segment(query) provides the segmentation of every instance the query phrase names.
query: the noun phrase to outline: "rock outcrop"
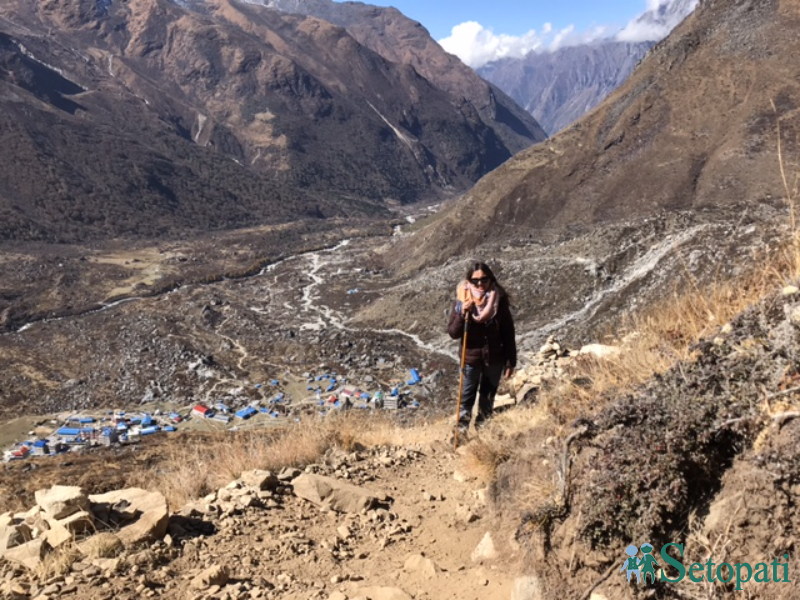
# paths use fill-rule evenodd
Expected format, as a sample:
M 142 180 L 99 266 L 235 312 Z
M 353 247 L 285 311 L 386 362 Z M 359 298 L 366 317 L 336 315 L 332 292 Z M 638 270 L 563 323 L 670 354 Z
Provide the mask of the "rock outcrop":
M 52 550 L 74 543 L 79 552 L 90 558 L 103 559 L 111 557 L 123 548 L 134 548 L 142 543 L 160 540 L 165 535 L 169 519 L 169 512 L 165 498 L 161 493 L 131 488 L 90 496 L 80 487 L 56 485 L 50 488 L 37 491 L 35 495 L 37 505 L 24 513 L 0 515 L 0 557 L 34 571 Z
M 320 506 L 327 506 L 339 512 L 352 513 L 359 513 L 368 510 L 387 498 L 383 494 L 374 492 L 327 477 L 310 474 L 303 474 L 292 481 L 294 492 L 297 496 Z

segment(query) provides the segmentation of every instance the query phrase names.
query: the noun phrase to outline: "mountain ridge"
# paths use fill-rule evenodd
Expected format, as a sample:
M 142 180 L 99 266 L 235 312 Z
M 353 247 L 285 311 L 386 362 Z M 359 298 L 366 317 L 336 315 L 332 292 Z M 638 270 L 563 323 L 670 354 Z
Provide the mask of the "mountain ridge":
M 544 134 L 538 123 L 531 123 L 527 116 L 501 88 L 483 79 L 453 55 L 446 52 L 432 39 L 423 25 L 406 17 L 394 7 L 381 8 L 359 2 L 336 3 L 331 0 L 316 0 L 305 2 L 294 0 L 243 0 L 248 3 L 267 6 L 276 10 L 319 17 L 344 28 L 360 42 L 388 60 L 413 66 L 422 76 L 456 97 L 463 97 L 474 106 L 483 119 L 500 122 L 505 127 L 499 132 L 505 144 L 515 153 L 528 145 L 525 140 L 529 135 L 523 132 L 530 130 L 539 136 Z
M 471 104 L 432 84 L 408 64 L 392 62 L 362 44 L 342 28 L 310 16 L 291 15 L 249 4 L 220 0 L 182 5 L 163 0 L 135 0 L 101 5 L 84 0 L 35 4 L 12 2 L 3 8 L 0 29 L 6 40 L 0 73 L 6 130 L 16 130 L 20 152 L 0 157 L 13 166 L 0 183 L 0 210 L 5 218 L 2 236 L 72 241 L 121 235 L 154 236 L 327 216 L 388 215 L 392 207 L 410 202 L 438 200 L 463 190 L 522 147 L 545 136 L 530 117 L 512 137 L 504 125 L 497 128 Z M 67 96 L 33 88 L 62 75 L 82 91 Z M 92 147 L 113 147 L 95 163 Z M 32 76 L 31 60 L 48 74 L 44 79 Z M 153 209 L 149 217 L 141 217 L 139 206 Z M 52 96 L 70 111 L 65 112 L 50 101 Z

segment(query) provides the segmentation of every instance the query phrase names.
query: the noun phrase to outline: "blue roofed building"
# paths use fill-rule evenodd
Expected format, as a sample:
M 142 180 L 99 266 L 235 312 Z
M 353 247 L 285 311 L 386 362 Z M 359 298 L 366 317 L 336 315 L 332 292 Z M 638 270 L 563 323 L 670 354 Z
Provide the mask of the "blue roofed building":
M 248 406 L 239 410 L 235 413 L 236 417 L 246 420 L 257 414 L 258 411 L 252 406 Z

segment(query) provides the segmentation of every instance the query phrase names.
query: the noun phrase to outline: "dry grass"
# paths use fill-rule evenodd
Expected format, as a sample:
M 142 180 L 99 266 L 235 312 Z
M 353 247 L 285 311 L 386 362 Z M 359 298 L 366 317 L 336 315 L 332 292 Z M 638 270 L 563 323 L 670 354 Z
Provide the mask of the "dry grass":
M 693 344 L 700 339 L 714 336 L 737 315 L 747 308 L 788 283 L 797 280 L 796 275 L 800 270 L 800 237 L 783 248 L 756 261 L 760 265 L 746 275 L 728 280 L 718 280 L 704 287 L 689 278 L 688 292 L 676 292 L 645 312 L 626 318 L 619 327 L 621 353 L 600 358 L 588 355 L 579 357 L 569 366 L 569 377 L 542 390 L 539 401 L 547 404 L 558 423 L 565 427 L 576 419 L 597 411 L 602 405 L 602 398 L 613 398 L 630 392 L 657 374 L 661 374 L 680 361 L 691 360 Z
M 90 558 L 112 558 L 120 555 L 124 550 L 124 546 L 120 539 L 113 533 L 109 532 L 99 532 L 85 540 L 80 546 L 81 552 Z
M 472 441 L 466 446 L 465 457 L 465 465 L 468 472 L 482 481 L 491 481 L 495 478 L 498 467 L 512 456 L 512 450 L 507 440 L 499 438 L 482 436 Z
M 516 491 L 511 498 L 514 505 L 520 507 L 540 506 L 552 501 L 558 490 L 557 439 L 557 430 L 546 406 L 540 404 L 530 407 L 520 407 L 497 415 L 481 433 L 464 447 L 464 468 L 472 475 L 486 482 L 497 481 L 499 474 L 499 469 L 513 458 L 518 468 L 503 471 L 502 476 L 510 481 Z
M 80 559 L 82 555 L 78 549 L 72 544 L 65 544 L 47 554 L 38 565 L 35 573 L 40 581 L 44 581 L 53 577 L 66 575 L 71 571 L 72 565 Z
M 188 438 L 181 444 L 174 444 L 167 447 L 154 472 L 149 466 L 145 466 L 131 478 L 134 485 L 157 490 L 164 494 L 171 506 L 178 507 L 222 487 L 248 470 L 261 469 L 276 471 L 288 466 L 302 466 L 318 461 L 330 448 L 340 448 L 346 451 L 398 443 L 404 440 L 403 432 L 380 415 L 348 414 L 330 416 L 323 420 L 309 420 L 292 425 L 282 430 L 212 434 Z

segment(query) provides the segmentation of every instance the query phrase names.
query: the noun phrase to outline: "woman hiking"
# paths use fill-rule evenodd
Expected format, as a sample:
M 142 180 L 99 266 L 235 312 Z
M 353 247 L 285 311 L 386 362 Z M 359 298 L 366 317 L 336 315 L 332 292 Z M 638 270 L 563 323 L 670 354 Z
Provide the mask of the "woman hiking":
M 458 426 L 460 435 L 465 434 L 469 428 L 476 397 L 478 397 L 478 412 L 475 422 L 476 429 L 493 414 L 495 396 L 502 376 L 511 377 L 516 365 L 516 348 L 514 323 L 510 310 L 509 296 L 498 282 L 489 266 L 483 262 L 473 262 L 467 269 L 465 279 L 457 286 L 457 299 L 448 324 L 448 333 L 454 339 L 461 339 L 465 353 L 463 358 L 464 370 Z M 466 335 L 466 346 L 463 345 L 463 335 Z

